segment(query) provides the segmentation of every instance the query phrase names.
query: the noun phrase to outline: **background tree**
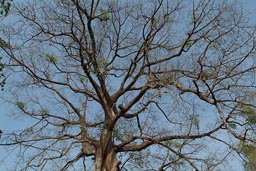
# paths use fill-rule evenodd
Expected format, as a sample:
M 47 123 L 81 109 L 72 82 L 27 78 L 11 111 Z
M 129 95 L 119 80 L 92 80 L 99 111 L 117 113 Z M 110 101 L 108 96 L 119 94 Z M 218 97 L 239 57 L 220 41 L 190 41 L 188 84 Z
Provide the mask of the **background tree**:
M 20 148 L 17 155 L 20 159 L 15 170 L 84 170 L 93 168 L 97 171 L 138 170 L 148 169 L 157 170 L 221 170 L 234 154 L 242 154 L 240 142 L 255 143 L 255 120 L 248 108 L 255 110 L 255 27 L 249 27 L 247 17 L 228 1 L 200 0 L 188 1 L 184 0 L 170 1 L 165 0 L 151 1 L 99 1 L 59 0 L 49 1 L 36 1 L 17 2 L 13 6 L 13 14 L 17 18 L 14 22 L 2 29 L 3 39 L 7 46 L 1 46 L 1 53 L 9 58 L 6 64 L 14 74 L 9 79 L 13 86 L 9 88 L 13 96 L 7 100 L 18 108 L 15 114 L 23 117 L 24 129 L 2 133 L 1 145 Z

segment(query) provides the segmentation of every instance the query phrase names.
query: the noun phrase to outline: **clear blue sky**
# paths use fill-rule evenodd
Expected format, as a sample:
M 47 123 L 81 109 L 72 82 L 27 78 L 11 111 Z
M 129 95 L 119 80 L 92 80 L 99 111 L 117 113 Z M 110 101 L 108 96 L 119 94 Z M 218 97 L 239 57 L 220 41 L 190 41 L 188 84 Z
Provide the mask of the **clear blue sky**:
M 256 23 L 256 1 L 254 0 L 238 0 L 238 2 L 242 4 L 244 8 L 244 12 L 249 12 L 251 16 L 250 20 L 252 21 L 250 22 Z
M 4 102 L 3 102 L 2 98 L 4 94 L 7 95 L 9 94 L 7 93 L 0 92 L 1 96 L 0 101 L 0 129 L 6 131 L 4 130 L 9 130 L 22 128 L 22 125 L 24 125 L 24 122 L 17 120 L 19 121 L 13 121 L 14 118 L 9 115 L 10 114 L 12 113 L 12 110 L 16 110 L 13 107 L 8 104 Z M 244 8 L 243 8 L 245 13 L 250 13 L 250 22 L 255 23 L 256 25 L 256 0 L 233 0 L 235 1 L 230 0 L 230 2 L 235 2 L 240 3 L 242 4 Z M 7 169 L 8 169 L 8 161 L 6 161 L 4 165 L 0 162 L 0 170 L 3 171 Z M 3 152 L 0 148 L 0 159 L 1 161 L 3 154 Z M 238 170 L 239 171 L 241 169 L 237 168 Z

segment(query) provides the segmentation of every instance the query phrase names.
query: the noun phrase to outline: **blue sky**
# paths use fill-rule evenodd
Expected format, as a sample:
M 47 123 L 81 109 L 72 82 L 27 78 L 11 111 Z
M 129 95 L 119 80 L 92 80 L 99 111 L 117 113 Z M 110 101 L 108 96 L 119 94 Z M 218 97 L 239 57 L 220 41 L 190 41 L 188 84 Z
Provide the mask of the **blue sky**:
M 5 131 L 6 130 L 18 129 L 22 128 L 22 125 L 25 125 L 23 121 L 20 120 L 9 115 L 10 114 L 15 110 L 16 110 L 13 106 L 8 104 L 2 99 L 4 95 L 8 95 L 8 93 L 0 92 L 1 93 L 0 104 L 0 129 Z M 256 0 L 234 0 L 234 2 L 241 3 L 243 7 L 245 13 L 251 14 L 250 15 L 250 22 L 256 24 Z M 3 165 L 2 164 L 0 160 L 0 171 L 1 170 L 6 170 L 8 166 L 8 162 L 5 162 L 5 166 Z M 3 151 L 0 150 L 0 155 L 1 157 Z M 16 119 L 15 120 L 15 121 L 12 120 Z M 0 158 L 1 161 L 2 158 Z

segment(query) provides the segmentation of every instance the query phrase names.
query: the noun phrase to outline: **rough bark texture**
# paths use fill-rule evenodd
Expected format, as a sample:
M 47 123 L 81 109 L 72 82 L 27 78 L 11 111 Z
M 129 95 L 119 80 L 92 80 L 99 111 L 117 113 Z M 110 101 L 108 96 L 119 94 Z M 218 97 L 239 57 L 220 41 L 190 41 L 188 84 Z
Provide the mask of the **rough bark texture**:
M 117 159 L 115 150 L 114 145 L 112 139 L 112 132 L 109 130 L 105 129 L 102 133 L 100 142 L 99 143 L 97 147 L 95 158 L 95 171 L 119 171 L 119 162 Z

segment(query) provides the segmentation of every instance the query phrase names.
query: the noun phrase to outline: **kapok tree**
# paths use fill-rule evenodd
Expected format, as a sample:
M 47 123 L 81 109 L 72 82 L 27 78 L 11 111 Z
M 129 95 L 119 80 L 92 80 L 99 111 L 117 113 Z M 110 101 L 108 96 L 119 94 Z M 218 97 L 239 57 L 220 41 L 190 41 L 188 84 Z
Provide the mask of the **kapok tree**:
M 228 1 L 192 0 L 124 1 L 110 0 L 106 1 L 94 0 L 89 1 L 71 0 L 44 0 L 36 2 L 30 1 L 13 2 L 12 21 L 1 30 L 1 51 L 7 69 L 12 73 L 8 80 L 8 101 L 19 109 L 13 113 L 23 119 L 21 129 L 13 131 L 3 130 L 0 144 L 12 148 L 20 147 L 16 153 L 20 160 L 16 166 L 16 170 L 84 170 L 92 168 L 97 171 L 140 170 L 146 169 L 159 170 L 212 170 L 224 168 L 225 161 L 230 161 L 235 154 L 242 157 L 241 142 L 254 145 L 256 116 L 255 111 L 255 28 L 250 26 L 247 17 Z

